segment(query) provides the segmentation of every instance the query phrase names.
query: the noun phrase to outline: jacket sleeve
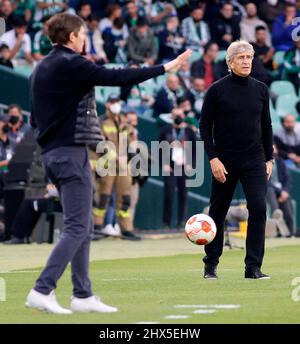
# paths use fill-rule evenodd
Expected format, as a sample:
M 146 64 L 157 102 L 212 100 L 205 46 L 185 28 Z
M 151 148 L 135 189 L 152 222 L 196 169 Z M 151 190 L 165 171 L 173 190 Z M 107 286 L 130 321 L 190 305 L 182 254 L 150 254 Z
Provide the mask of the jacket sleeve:
M 215 86 L 213 84 L 208 90 L 205 96 L 201 112 L 199 126 L 201 139 L 204 141 L 204 147 L 207 154 L 210 160 L 217 157 L 214 145 L 213 138 L 213 126 L 215 117 L 216 107 L 217 91 Z
M 165 70 L 163 65 L 156 66 L 144 68 L 135 68 L 113 69 L 108 69 L 102 66 L 95 64 L 81 56 L 77 55 L 74 59 L 69 62 L 70 67 L 69 72 L 70 77 L 76 82 L 82 85 L 83 84 L 89 87 L 98 86 L 127 86 L 136 84 L 165 73 Z
M 262 115 L 261 119 L 262 139 L 265 156 L 265 160 L 268 161 L 272 159 L 273 157 L 273 135 L 269 105 L 269 92 L 266 86 L 264 84 L 264 102 Z

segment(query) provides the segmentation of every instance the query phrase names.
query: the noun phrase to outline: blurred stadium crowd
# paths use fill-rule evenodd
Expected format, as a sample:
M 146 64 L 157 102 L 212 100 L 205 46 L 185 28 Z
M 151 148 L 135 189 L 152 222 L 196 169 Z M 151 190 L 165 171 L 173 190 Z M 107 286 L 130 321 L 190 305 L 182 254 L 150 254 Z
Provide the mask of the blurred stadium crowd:
M 268 200 L 271 213 L 281 211 L 291 236 L 295 230 L 294 213 L 290 195 L 290 178 L 288 168 L 300 168 L 300 125 L 298 121 L 300 113 L 299 91 L 300 81 L 300 40 L 296 40 L 299 23 L 295 18 L 300 17 L 300 1 L 268 0 L 257 1 L 185 0 L 162 1 L 138 0 L 110 1 L 106 0 L 0 0 L 0 16 L 6 20 L 6 32 L 0 38 L 0 65 L 26 75 L 30 74 L 36 63 L 49 53 L 52 46 L 47 34 L 47 23 L 54 14 L 65 11 L 79 15 L 85 22 L 85 45 L 83 55 L 93 62 L 111 68 L 147 66 L 166 63 L 188 48 L 193 50 L 192 58 L 175 74 L 161 76 L 132 87 L 96 87 L 96 98 L 105 108 L 101 121 L 104 137 L 109 137 L 113 120 L 118 115 L 119 122 L 118 133 L 126 131 L 131 140 L 140 139 L 137 127 L 139 116 L 156 118 L 161 140 L 174 141 L 199 140 L 198 122 L 201 115 L 201 109 L 206 90 L 214 82 L 228 73 L 225 57 L 227 47 L 237 39 L 247 40 L 253 45 L 255 52 L 252 76 L 267 84 L 270 90 L 270 111 L 275 136 L 276 162 L 273 176 L 269 183 Z M 128 180 L 117 178 L 100 184 L 95 205 L 95 239 L 99 239 L 104 235 L 120 236 L 126 239 L 140 240 L 133 231 L 134 210 L 138 200 L 139 187 L 146 179 Z M 29 129 L 22 119 L 22 110 L 17 104 L 2 109 L 0 120 L 0 178 L 4 176 L 15 148 Z M 177 227 L 183 227 L 186 196 L 185 177 L 181 178 L 172 175 L 173 165 L 161 167 L 171 175 L 165 178 L 164 215 L 163 222 L 166 229 L 171 227 L 173 193 L 177 186 L 179 197 Z M 21 233 L 13 232 L 13 243 L 23 242 L 45 208 L 36 206 L 33 199 L 21 208 L 22 213 L 31 214 L 31 220 L 20 217 L 12 227 L 29 220 L 28 229 Z M 181 163 L 173 159 L 173 164 Z

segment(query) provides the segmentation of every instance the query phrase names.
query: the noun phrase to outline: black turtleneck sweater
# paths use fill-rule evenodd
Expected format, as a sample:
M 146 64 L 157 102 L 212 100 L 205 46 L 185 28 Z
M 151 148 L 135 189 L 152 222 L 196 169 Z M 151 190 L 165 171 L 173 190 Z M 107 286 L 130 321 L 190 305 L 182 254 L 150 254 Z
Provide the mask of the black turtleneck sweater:
M 264 157 L 266 162 L 273 158 L 273 138 L 271 121 L 269 109 L 269 94 L 267 86 L 261 82 L 251 77 L 241 77 L 232 73 L 214 83 L 207 91 L 201 113 L 200 122 L 200 129 L 201 137 L 204 142 L 205 149 L 210 160 L 221 155 L 223 158 L 235 154 L 239 157 L 251 158 L 254 155 Z

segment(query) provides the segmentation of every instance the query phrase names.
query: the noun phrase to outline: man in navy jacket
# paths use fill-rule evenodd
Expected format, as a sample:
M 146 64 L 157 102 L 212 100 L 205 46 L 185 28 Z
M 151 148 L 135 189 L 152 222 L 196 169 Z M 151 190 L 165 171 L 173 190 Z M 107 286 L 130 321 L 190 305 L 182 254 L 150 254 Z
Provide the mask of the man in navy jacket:
M 53 16 L 49 22 L 49 35 L 54 47 L 48 56 L 39 63 L 31 77 L 30 89 L 31 93 L 32 113 L 31 123 L 36 129 L 38 142 L 42 149 L 42 158 L 48 175 L 59 191 L 64 215 L 64 230 L 45 267 L 27 298 L 26 306 L 58 314 L 69 314 L 73 311 L 84 312 L 116 312 L 117 308 L 106 305 L 93 295 L 91 284 L 88 274 L 89 268 L 89 253 L 92 224 L 92 198 L 93 186 L 86 143 L 97 143 L 100 139 L 96 108 L 93 93 L 94 86 L 99 85 L 121 86 L 135 84 L 164 73 L 176 71 L 191 54 L 189 50 L 163 66 L 118 70 L 108 70 L 89 61 L 80 55 L 83 51 L 84 41 L 84 23 L 80 17 L 65 13 Z M 58 279 L 61 277 L 69 262 L 71 263 L 73 290 L 73 295 L 71 303 L 71 310 L 63 308 L 57 302 L 54 293 Z

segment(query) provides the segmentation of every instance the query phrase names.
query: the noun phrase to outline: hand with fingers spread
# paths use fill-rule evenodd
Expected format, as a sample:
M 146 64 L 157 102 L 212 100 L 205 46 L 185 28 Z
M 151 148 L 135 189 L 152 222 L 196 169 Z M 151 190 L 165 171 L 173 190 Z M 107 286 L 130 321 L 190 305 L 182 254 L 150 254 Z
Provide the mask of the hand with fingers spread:
M 215 178 L 218 182 L 225 183 L 226 181 L 226 176 L 224 175 L 228 174 L 228 173 L 225 167 L 221 161 L 217 158 L 213 158 L 215 159 L 210 160 L 210 162 L 212 173 Z
M 164 63 L 165 72 L 167 72 L 172 73 L 177 72 L 184 63 L 184 62 L 190 58 L 192 54 L 192 50 L 189 49 L 184 52 L 185 53 L 180 54 L 177 58 L 165 64 Z

